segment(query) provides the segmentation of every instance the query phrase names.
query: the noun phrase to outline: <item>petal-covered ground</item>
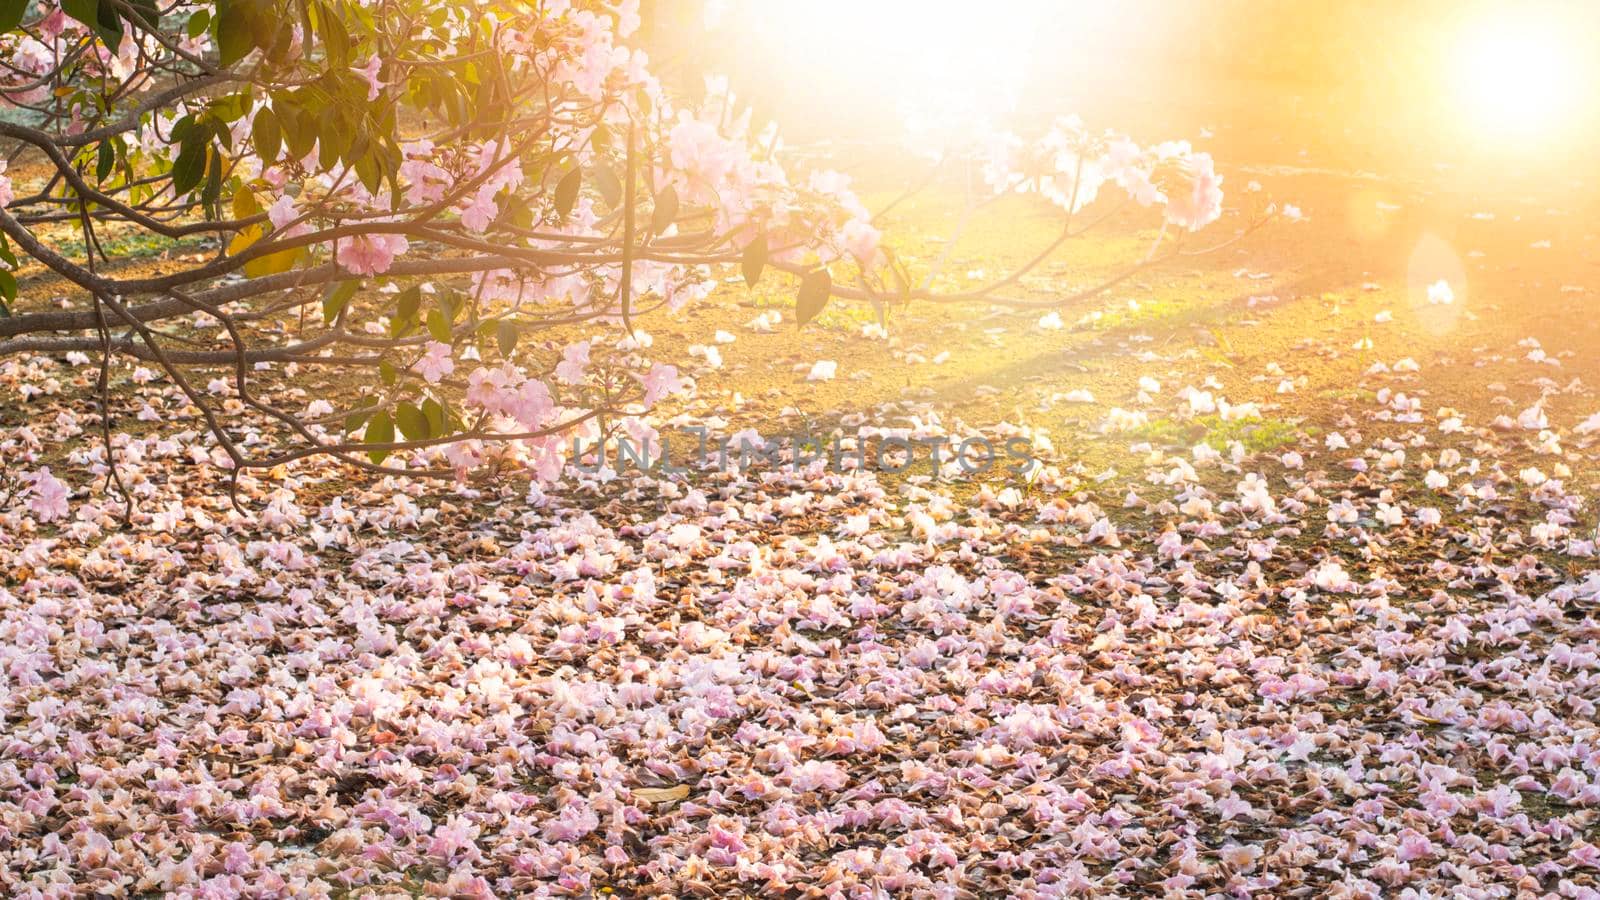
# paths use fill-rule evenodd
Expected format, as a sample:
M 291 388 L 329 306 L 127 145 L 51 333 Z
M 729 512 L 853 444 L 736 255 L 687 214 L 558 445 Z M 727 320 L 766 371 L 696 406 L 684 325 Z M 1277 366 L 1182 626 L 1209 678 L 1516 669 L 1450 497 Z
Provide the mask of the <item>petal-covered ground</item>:
M 1377 893 L 1416 883 L 1437 892 L 1590 891 L 1600 867 L 1594 820 L 1600 797 L 1600 583 L 1561 480 L 1502 470 L 1472 432 L 1417 448 L 1375 435 L 1350 448 L 1287 451 L 1260 475 L 1215 456 L 1147 456 L 1136 482 L 966 496 L 915 488 L 896 503 L 870 475 L 709 479 L 701 488 L 645 486 L 585 501 L 444 493 L 391 482 L 324 505 L 296 499 L 315 479 L 286 478 L 252 524 L 161 471 L 184 467 L 180 442 L 154 439 L 121 448 L 146 474 L 138 530 L 117 530 L 114 504 L 89 502 L 45 533 L 48 503 L 13 504 L 1 540 L 6 736 L 0 755 L 0 823 L 8 893 L 79 883 L 98 890 L 339 891 L 360 886 L 459 893 L 881 889 L 1052 895 L 1136 887 Z M 1399 480 L 1419 466 L 1438 474 L 1432 489 Z M 61 438 L 59 422 L 31 430 L 44 443 Z
M 811 427 L 1027 437 L 1049 466 L 1025 481 L 770 468 L 659 480 L 634 474 L 542 493 L 511 477 L 490 488 L 362 477 L 316 461 L 240 482 L 248 517 L 228 505 L 226 475 L 210 465 L 198 418 L 173 388 L 134 369 L 117 371 L 118 472 L 138 501 L 131 528 L 107 474 L 88 360 L 0 361 L 0 716 L 0 890 L 9 895 L 634 895 L 1055 896 L 1169 891 L 1294 896 L 1597 896 L 1600 874 L 1600 582 L 1594 563 L 1595 365 L 1585 357 L 1584 257 L 1521 294 L 1539 233 L 1496 238 L 1531 255 L 1457 283 L 1450 303 L 1408 290 L 1406 254 L 1350 243 L 1390 268 L 1291 266 L 1344 235 L 1342 182 L 1311 213 L 1299 245 L 1143 283 L 1091 310 L 897 320 L 887 342 L 842 308 L 795 339 L 784 310 L 717 307 L 690 320 L 701 388 L 685 419 L 780 432 L 821 407 Z M 316 389 L 288 384 L 279 394 L 304 404 Z

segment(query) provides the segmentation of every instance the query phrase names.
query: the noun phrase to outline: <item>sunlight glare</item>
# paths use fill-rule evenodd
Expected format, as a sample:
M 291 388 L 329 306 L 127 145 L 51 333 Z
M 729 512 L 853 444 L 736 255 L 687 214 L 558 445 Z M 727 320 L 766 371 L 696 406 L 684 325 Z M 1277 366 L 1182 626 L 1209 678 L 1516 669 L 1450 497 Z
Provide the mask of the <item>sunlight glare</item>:
M 1039 24 L 1061 7 L 1049 0 L 1002 0 L 978 15 L 966 0 L 811 0 L 805 3 L 783 2 L 763 4 L 763 10 L 782 39 L 781 52 L 826 60 L 829 77 L 848 80 L 855 96 L 884 105 L 916 130 L 938 134 L 971 130 L 972 124 L 1002 116 L 1014 107 L 1023 87 Z
M 1582 112 L 1577 108 L 1592 76 L 1584 62 L 1586 54 L 1569 39 L 1570 32 L 1557 17 L 1542 18 L 1530 13 L 1533 8 L 1524 11 L 1508 10 L 1470 22 L 1458 39 L 1456 50 L 1456 78 L 1464 116 L 1479 134 L 1497 134 L 1512 139 L 1549 137 Z

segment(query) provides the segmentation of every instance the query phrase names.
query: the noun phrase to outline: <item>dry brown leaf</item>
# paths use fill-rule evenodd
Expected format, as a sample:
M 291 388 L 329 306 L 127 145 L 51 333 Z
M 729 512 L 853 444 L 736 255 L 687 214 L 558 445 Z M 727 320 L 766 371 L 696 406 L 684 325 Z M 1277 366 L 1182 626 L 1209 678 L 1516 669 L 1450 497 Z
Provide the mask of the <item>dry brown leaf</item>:
M 684 799 L 690 794 L 689 785 L 680 784 L 668 787 L 652 787 L 636 788 L 631 791 L 632 796 L 636 799 L 654 804 L 659 804 L 679 801 Z

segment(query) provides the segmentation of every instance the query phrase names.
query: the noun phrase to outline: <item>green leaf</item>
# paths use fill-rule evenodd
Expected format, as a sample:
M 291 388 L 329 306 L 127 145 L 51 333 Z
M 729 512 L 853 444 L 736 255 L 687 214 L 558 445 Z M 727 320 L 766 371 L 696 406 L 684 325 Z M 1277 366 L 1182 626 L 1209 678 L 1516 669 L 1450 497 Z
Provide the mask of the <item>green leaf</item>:
M 574 168 L 560 179 L 557 185 L 554 195 L 554 204 L 559 215 L 564 219 L 569 216 L 578 197 L 582 172 L 581 168 Z
M 89 27 L 114 51 L 120 46 L 123 33 L 123 24 L 117 15 L 116 8 L 112 3 L 103 5 L 97 0 L 62 0 L 61 7 L 65 14 Z
M 132 11 L 145 26 L 150 29 L 155 29 L 159 26 L 160 18 L 160 11 L 156 4 L 156 0 L 132 0 L 128 3 Z
M 197 38 L 206 31 L 210 24 L 211 18 L 210 10 L 200 9 L 193 13 L 186 24 L 186 32 L 188 37 L 192 39 Z
M 624 199 L 622 182 L 613 169 L 607 165 L 600 165 L 594 169 L 593 173 L 596 186 L 607 205 L 613 209 L 619 208 Z
M 454 322 L 461 310 L 462 294 L 447 286 L 439 286 L 436 297 L 438 308 L 448 322 Z
M 412 320 L 417 319 L 421 305 L 421 295 L 420 286 L 413 285 L 400 292 L 397 298 L 397 309 L 396 318 L 402 320 Z
M 282 132 L 277 116 L 270 107 L 264 107 L 257 112 L 252 124 L 252 141 L 255 151 L 264 164 L 270 165 L 277 160 L 281 148 Z
M 329 4 L 319 4 L 317 8 L 317 32 L 330 61 L 341 67 L 348 66 L 350 61 L 351 39 L 342 16 Z
M 308 155 L 317 141 L 318 133 L 318 118 L 313 114 L 297 107 L 290 107 L 280 112 L 279 120 L 283 130 L 285 143 L 292 158 L 301 159 Z
M 346 416 L 344 424 L 346 434 L 352 434 L 361 427 L 369 419 L 369 414 L 364 412 L 352 412 Z M 362 404 L 369 402 L 367 398 L 364 396 L 358 401 Z
M 186 114 L 175 121 L 169 132 L 170 139 L 169 143 L 176 143 L 180 144 L 188 139 L 196 127 L 195 117 Z
M 346 307 L 360 286 L 360 282 L 355 280 L 348 280 L 332 284 L 325 294 L 322 303 L 323 316 L 325 324 L 331 324 Z
M 515 227 L 532 230 L 540 223 L 534 222 L 533 207 L 523 203 L 519 203 L 500 213 L 500 219 Z
M 318 118 L 319 123 L 317 136 L 318 162 L 325 169 L 329 169 L 338 163 L 354 138 L 344 121 L 339 109 L 333 106 L 327 106 Z
M 508 359 L 512 356 L 519 338 L 519 333 L 515 324 L 503 319 L 497 326 L 497 343 L 501 356 Z
M 817 269 L 805 275 L 802 279 L 796 301 L 796 313 L 797 327 L 804 325 L 816 317 L 824 308 L 829 300 L 831 292 L 831 278 L 826 269 Z
M 434 309 L 429 312 L 426 322 L 427 328 L 431 336 L 437 341 L 448 344 L 452 339 L 450 322 L 440 310 Z
M 353 147 L 348 154 L 355 157 L 354 167 L 358 177 L 364 187 L 372 194 L 376 195 L 381 190 L 382 173 L 377 160 L 373 155 L 363 153 L 364 148 L 359 150 Z
M 97 180 L 103 182 L 109 175 L 114 167 L 117 157 L 116 146 L 110 138 L 100 142 L 97 152 L 97 159 L 96 174 Z
M 768 253 L 767 237 L 763 234 L 755 238 L 743 251 L 741 263 L 743 276 L 748 287 L 754 287 L 759 280 L 767 261 Z
M 209 142 L 208 136 L 192 132 L 183 140 L 177 157 L 172 166 L 171 177 L 175 196 L 184 196 L 194 189 L 205 175 L 208 158 Z
M 678 215 L 679 203 L 675 189 L 669 185 L 656 195 L 651 223 L 652 234 L 660 234 L 673 224 Z
M 394 425 L 389 413 L 385 411 L 380 411 L 375 414 L 367 425 L 363 438 L 363 442 L 369 444 L 385 444 L 394 442 Z M 376 465 L 389 455 L 389 450 L 371 450 L 368 454 L 370 460 Z
M 225 164 L 224 160 L 220 152 L 213 151 L 208 148 L 207 157 L 209 161 L 207 169 L 205 186 L 202 192 L 202 202 L 208 206 L 214 208 L 220 198 Z M 215 217 L 215 212 L 210 213 Z
M 288 61 L 290 50 L 297 50 L 303 46 L 303 42 L 296 40 L 296 25 L 286 16 L 280 22 L 266 50 L 267 59 L 272 62 L 281 64 Z
M 230 66 L 242 59 L 254 49 L 256 43 L 253 16 L 241 0 L 220 0 L 216 19 L 216 36 L 221 66 Z
M 382 359 L 379 364 L 379 371 L 380 377 L 386 386 L 392 386 L 398 381 L 398 374 L 392 363 L 386 359 Z
M 433 398 L 426 398 L 421 406 L 421 410 L 427 420 L 430 436 L 438 437 L 446 434 L 449 417 L 448 412 L 443 405 Z
M 208 106 L 208 110 L 217 120 L 230 123 L 239 119 L 246 113 L 253 104 L 253 97 L 248 93 L 240 92 L 216 98 Z
M 403 402 L 398 404 L 395 409 L 395 421 L 401 433 L 407 440 L 416 441 L 427 440 L 430 436 L 430 425 L 427 416 L 416 406 L 410 403 Z
M 221 151 L 229 151 L 233 150 L 232 131 L 225 122 L 221 121 L 217 116 L 205 114 L 204 127 L 211 130 L 218 142 Z
M 0 0 L 0 33 L 9 32 L 20 24 L 28 6 L 29 0 Z
M 18 284 L 15 276 L 12 272 L 5 270 L 0 270 L 0 297 L 7 301 L 15 301 L 18 295 Z M 4 316 L 9 318 L 10 312 L 6 309 Z

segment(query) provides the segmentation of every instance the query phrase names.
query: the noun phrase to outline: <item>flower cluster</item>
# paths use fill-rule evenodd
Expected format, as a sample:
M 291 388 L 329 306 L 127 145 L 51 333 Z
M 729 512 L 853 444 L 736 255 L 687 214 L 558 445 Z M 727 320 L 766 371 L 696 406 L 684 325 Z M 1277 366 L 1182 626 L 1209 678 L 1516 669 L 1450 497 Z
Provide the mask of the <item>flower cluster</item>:
M 1048 131 L 1036 141 L 1026 142 L 1010 132 L 991 132 L 981 152 L 981 169 L 984 180 L 994 192 L 1037 193 L 1061 209 L 1076 213 L 1095 201 L 1104 185 L 1115 185 L 1141 207 L 1161 207 L 1166 223 L 1190 231 L 1198 231 L 1222 216 L 1222 179 L 1208 153 L 1194 151 L 1188 141 L 1170 141 L 1142 148 L 1128 138 L 1111 133 L 1090 134 L 1075 115 L 1056 120 Z

